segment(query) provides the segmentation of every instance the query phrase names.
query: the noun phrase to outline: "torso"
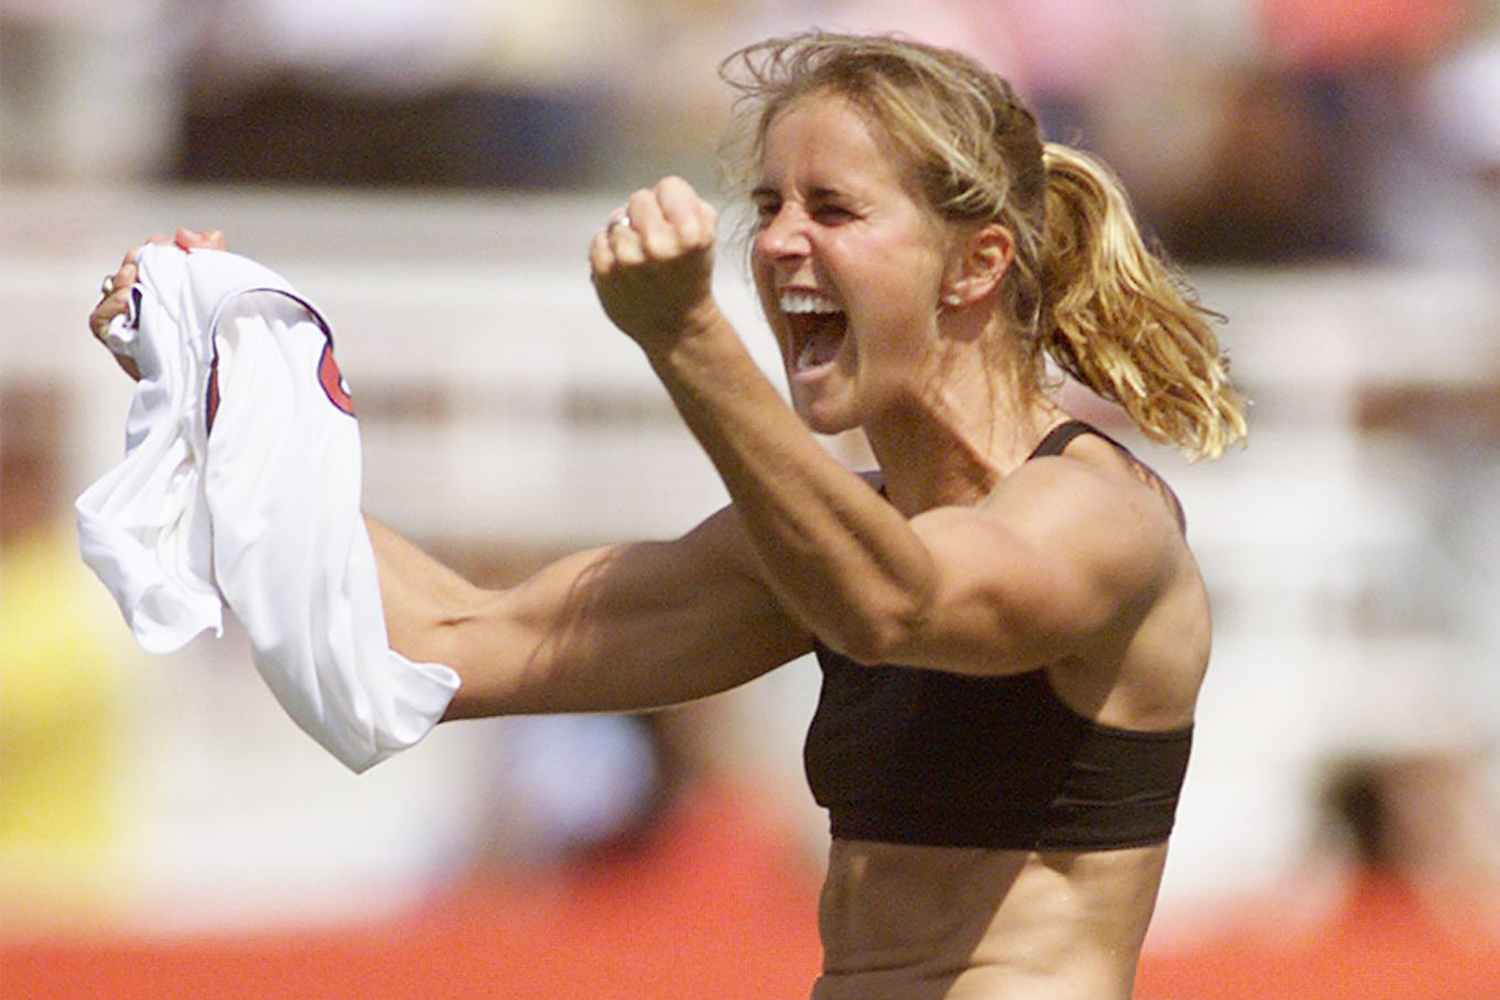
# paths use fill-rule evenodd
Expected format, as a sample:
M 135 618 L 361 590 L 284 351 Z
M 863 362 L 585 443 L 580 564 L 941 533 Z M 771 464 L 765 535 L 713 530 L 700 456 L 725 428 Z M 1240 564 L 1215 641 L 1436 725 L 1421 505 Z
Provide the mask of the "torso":
M 1165 863 L 1166 843 L 1078 850 L 972 846 L 837 838 L 833 843 L 819 912 L 826 967 L 813 992 L 815 1000 L 1025 1000 L 1127 1000 Z M 1188 726 L 1207 658 L 1208 610 L 1202 583 L 1185 542 L 1177 542 L 1169 584 L 1128 634 L 1104 635 L 1073 658 L 1043 669 L 1050 691 L 1065 708 L 1099 725 L 1161 734 Z M 1157 480 L 1112 444 L 1092 436 L 1069 445 L 1068 452 L 1138 488 L 1163 492 L 1162 515 L 1176 518 L 1177 510 Z
M 1121 1000 L 1130 996 L 1139 951 L 1150 919 L 1166 855 L 1166 845 L 1102 852 L 1042 852 L 896 845 L 861 841 L 834 841 L 819 909 L 819 926 L 825 952 L 823 973 L 812 992 L 814 1000 Z

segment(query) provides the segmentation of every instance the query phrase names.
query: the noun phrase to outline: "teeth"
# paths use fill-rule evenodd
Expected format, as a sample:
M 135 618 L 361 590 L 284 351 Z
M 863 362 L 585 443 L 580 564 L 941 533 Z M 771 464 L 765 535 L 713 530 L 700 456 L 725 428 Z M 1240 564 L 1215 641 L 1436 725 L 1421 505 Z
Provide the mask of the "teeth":
M 782 293 L 779 304 L 782 311 L 789 314 L 829 314 L 838 313 L 842 311 L 833 301 L 824 296 L 814 293 L 793 291 Z

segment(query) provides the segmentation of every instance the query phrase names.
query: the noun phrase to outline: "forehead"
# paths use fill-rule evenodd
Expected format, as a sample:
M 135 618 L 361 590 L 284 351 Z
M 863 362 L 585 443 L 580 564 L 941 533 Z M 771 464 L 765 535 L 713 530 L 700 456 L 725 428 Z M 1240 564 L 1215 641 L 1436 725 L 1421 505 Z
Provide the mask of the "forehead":
M 762 177 L 769 183 L 845 177 L 849 182 L 902 184 L 903 160 L 881 125 L 869 114 L 848 99 L 837 95 L 823 94 L 801 98 L 776 114 L 767 127 L 760 163 Z

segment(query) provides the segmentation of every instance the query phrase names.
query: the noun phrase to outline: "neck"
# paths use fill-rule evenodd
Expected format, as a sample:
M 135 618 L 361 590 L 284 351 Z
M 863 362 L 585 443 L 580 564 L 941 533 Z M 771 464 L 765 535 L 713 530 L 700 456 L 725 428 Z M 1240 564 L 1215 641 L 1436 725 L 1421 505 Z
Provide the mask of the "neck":
M 973 506 L 988 496 L 1002 479 L 1024 463 L 1049 428 L 1066 418 L 1066 412 L 1043 393 L 1027 387 L 1011 373 L 981 366 L 968 378 L 944 378 L 942 390 L 931 397 L 909 401 L 867 423 L 864 429 L 881 470 L 888 498 L 907 516 L 940 506 Z

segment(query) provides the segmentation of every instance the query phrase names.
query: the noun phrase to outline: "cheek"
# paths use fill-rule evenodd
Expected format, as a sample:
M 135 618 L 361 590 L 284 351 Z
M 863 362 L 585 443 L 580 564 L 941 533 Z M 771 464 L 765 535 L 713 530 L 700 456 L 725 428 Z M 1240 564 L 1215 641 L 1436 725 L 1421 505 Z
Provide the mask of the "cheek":
M 753 275 L 755 294 L 764 320 L 779 344 L 785 340 L 783 331 L 779 327 L 779 308 L 770 282 L 764 279 L 757 270 Z

